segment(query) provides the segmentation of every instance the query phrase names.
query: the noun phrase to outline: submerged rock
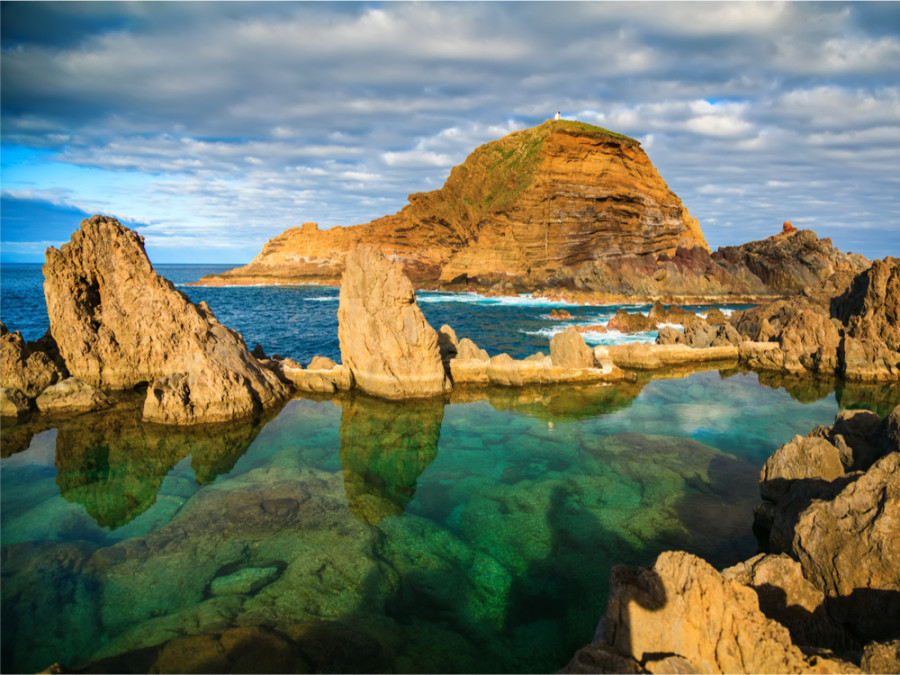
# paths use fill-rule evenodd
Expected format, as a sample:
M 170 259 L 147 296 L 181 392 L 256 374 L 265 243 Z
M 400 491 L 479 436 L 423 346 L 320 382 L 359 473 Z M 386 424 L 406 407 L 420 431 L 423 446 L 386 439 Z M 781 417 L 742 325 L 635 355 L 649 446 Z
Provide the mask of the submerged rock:
M 205 302 L 195 306 L 187 297 L 155 272 L 145 253 L 142 238 L 113 219 L 99 216 L 83 221 L 80 228 L 61 249 L 48 248 L 44 285 L 51 331 L 72 376 L 98 388 L 125 389 L 150 383 L 144 409 L 145 420 L 167 424 L 186 424 L 227 421 L 251 415 L 284 399 L 289 389 L 250 354 L 240 335 L 219 323 Z
M 359 245 L 348 255 L 340 295 L 338 314 L 338 330 L 342 361 L 352 372 L 356 385 L 364 392 L 384 398 L 397 399 L 435 396 L 451 389 L 442 361 L 437 332 L 429 325 L 417 305 L 412 285 L 399 264 L 392 262 L 371 245 Z

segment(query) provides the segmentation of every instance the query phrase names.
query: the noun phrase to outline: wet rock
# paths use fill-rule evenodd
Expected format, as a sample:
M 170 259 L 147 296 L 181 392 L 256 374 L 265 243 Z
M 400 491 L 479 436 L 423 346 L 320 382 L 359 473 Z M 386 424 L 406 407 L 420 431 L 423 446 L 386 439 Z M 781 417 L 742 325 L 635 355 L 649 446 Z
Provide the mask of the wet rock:
M 143 413 L 146 420 L 167 424 L 187 424 L 226 421 L 249 416 L 284 399 L 289 389 L 250 355 L 240 335 L 220 324 L 205 303 L 195 305 L 169 282 L 155 273 L 145 253 L 142 238 L 113 219 L 99 216 L 81 222 L 81 227 L 61 249 L 48 248 L 44 268 L 46 298 L 51 332 L 72 375 L 97 388 L 125 389 L 150 382 Z
M 550 357 L 553 365 L 565 368 L 591 368 L 594 364 L 593 351 L 585 342 L 581 335 L 575 329 L 570 327 L 560 333 L 555 334 L 550 341 Z
M 636 660 L 649 672 L 672 672 L 675 666 L 679 671 L 748 673 L 761 672 L 860 672 L 853 665 L 829 655 L 807 655 L 792 643 L 789 630 L 760 611 L 756 592 L 747 586 L 726 579 L 705 561 L 684 552 L 667 552 L 660 555 L 652 567 L 635 571 L 620 567 L 614 568 L 611 578 L 610 594 L 601 637 L 616 655 Z M 678 657 L 677 667 L 670 659 Z
M 0 321 L 0 386 L 18 390 L 29 398 L 34 398 L 49 386 L 64 379 L 67 375 L 66 368 L 54 359 L 53 340 L 26 343 L 18 331 L 10 332 L 4 324 Z
M 613 317 L 607 322 L 607 330 L 615 330 L 624 333 L 651 331 L 656 329 L 656 322 L 639 312 L 632 314 L 623 309 L 619 309 Z
M 549 312 L 549 317 L 553 319 L 571 319 L 572 317 L 571 313 L 567 310 L 563 309 L 554 309 Z
M 384 398 L 397 399 L 436 396 L 450 389 L 450 381 L 446 378 L 436 332 L 427 322 L 416 304 L 412 285 L 399 264 L 392 262 L 371 245 L 359 245 L 348 255 L 340 295 L 338 318 L 342 361 L 352 372 L 356 386 L 366 393 Z
M 214 596 L 231 595 L 251 595 L 278 578 L 280 571 L 276 565 L 268 567 L 245 567 L 228 575 L 216 577 L 210 584 L 210 594 Z
M 113 402 L 99 390 L 76 378 L 70 377 L 47 388 L 36 400 L 37 407 L 41 413 L 58 415 L 71 414 L 100 410 L 111 406 Z

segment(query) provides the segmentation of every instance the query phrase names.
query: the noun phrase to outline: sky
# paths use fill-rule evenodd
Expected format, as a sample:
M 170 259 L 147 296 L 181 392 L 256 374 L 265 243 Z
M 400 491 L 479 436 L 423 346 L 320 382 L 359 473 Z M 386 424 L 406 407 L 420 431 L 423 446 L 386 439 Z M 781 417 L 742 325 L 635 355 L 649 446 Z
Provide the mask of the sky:
M 712 248 L 760 239 L 780 231 L 784 220 L 832 239 L 838 248 L 876 258 L 900 252 L 900 3 L 532 2 L 474 3 L 2 2 L 0 74 L 0 260 L 42 262 L 45 248 L 65 243 L 83 218 L 95 213 L 113 215 L 145 236 L 147 252 L 154 263 L 247 263 L 274 235 L 309 220 L 323 228 L 360 223 L 400 210 L 410 193 L 436 189 L 476 146 L 560 114 L 637 138 L 666 182 L 698 221 Z

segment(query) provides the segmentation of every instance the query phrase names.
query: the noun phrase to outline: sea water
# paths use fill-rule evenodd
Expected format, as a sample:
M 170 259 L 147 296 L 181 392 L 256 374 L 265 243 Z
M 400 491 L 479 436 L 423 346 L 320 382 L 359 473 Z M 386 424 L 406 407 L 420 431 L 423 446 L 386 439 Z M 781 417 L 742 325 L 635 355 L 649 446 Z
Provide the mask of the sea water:
M 57 661 L 71 666 L 125 654 L 137 662 L 146 649 L 184 635 L 218 634 L 234 626 L 263 626 L 296 642 L 309 665 L 330 672 L 553 672 L 592 638 L 605 606 L 609 572 L 615 564 L 646 565 L 663 549 L 688 549 L 721 568 L 756 553 L 751 527 L 760 466 L 777 446 L 832 419 L 840 407 L 867 407 L 883 414 L 900 401 L 898 388 L 848 385 L 716 370 L 686 376 L 611 385 L 456 390 L 449 399 L 394 404 L 351 394 L 328 400 L 295 399 L 257 419 L 231 425 L 177 429 L 140 423 L 140 399 L 125 400 L 117 409 L 54 422 L 39 418 L 18 424 L 3 422 L 0 468 L 0 563 L 2 567 L 2 671 L 35 672 Z M 335 288 L 185 289 L 194 300 L 205 299 L 224 323 L 243 331 L 248 342 L 302 361 L 318 353 L 336 358 Z M 490 350 L 523 355 L 548 348 L 540 332 L 554 326 L 547 303 L 526 298 L 490 302 L 466 295 L 419 294 L 421 305 L 432 324 L 449 323 Z M 11 285 L 3 267 L 3 320 L 33 339 L 47 328 L 32 316 L 30 323 L 8 305 L 14 289 L 37 306 L 21 276 Z M 608 308 L 566 306 L 575 321 L 591 322 Z M 201 270 L 182 268 L 185 282 Z

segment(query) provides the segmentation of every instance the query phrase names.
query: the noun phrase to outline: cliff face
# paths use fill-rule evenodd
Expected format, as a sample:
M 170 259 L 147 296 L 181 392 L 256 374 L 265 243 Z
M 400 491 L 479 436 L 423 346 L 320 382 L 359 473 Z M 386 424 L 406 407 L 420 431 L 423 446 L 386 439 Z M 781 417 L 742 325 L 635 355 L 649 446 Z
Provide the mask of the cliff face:
M 371 243 L 404 266 L 404 271 L 415 283 L 465 281 L 474 277 L 533 277 L 540 280 L 560 269 L 623 255 L 673 254 L 678 247 L 709 249 L 695 220 L 691 218 L 677 196 L 666 186 L 637 141 L 579 122 L 549 121 L 540 126 L 517 132 L 479 147 L 460 165 L 454 168 L 441 190 L 410 195 L 409 204 L 396 214 L 361 225 L 322 231 L 310 223 L 288 230 L 266 244 L 262 252 L 247 266 L 204 279 L 201 284 L 262 283 L 310 281 L 338 282 L 347 253 L 358 243 Z

